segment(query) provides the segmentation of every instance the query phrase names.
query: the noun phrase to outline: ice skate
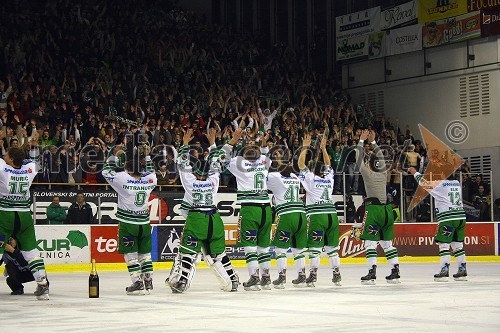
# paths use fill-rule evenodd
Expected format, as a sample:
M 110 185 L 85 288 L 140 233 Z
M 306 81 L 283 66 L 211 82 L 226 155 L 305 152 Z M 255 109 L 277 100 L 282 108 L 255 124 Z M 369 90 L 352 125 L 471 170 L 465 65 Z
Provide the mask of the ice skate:
M 143 277 L 144 285 L 145 289 L 148 294 L 150 293 L 150 290 L 153 290 L 153 281 L 150 273 L 145 273 L 144 275 L 143 273 Z
M 333 270 L 333 275 L 332 282 L 337 286 L 341 286 L 341 275 L 338 267 L 334 267 Z
M 261 282 L 260 284 L 262 289 L 265 290 L 271 290 L 271 280 L 270 275 L 266 274 L 267 275 L 262 275 Z
M 231 289 L 230 292 L 234 292 L 238 291 L 238 288 L 240 284 L 239 281 L 232 281 Z
M 371 269 L 370 268 L 368 274 L 362 277 L 361 278 L 361 283 L 364 285 L 375 285 L 376 277 L 376 270 L 377 266 L 375 265 L 373 265 Z
M 278 279 L 277 279 L 273 281 L 273 285 L 275 289 L 283 289 L 285 288 L 286 278 L 286 270 L 285 270 L 279 274 Z
M 34 294 L 38 300 L 49 300 L 49 283 L 46 279 L 44 284 L 44 282 L 40 283 L 37 284 L 37 287 L 34 293 Z
M 313 268 L 310 270 L 310 274 L 308 278 L 307 276 L 306 283 L 306 285 L 309 287 L 315 287 L 315 284 L 313 283 L 317 282 L 317 268 Z
M 306 286 L 306 274 L 304 273 L 299 273 L 297 279 L 292 280 L 292 283 L 294 287 L 301 288 Z
M 234 292 L 238 291 L 238 288 L 240 284 L 239 280 L 239 276 L 235 273 L 234 274 L 231 278 L 231 288 L 230 292 Z
M 449 277 L 449 266 L 450 266 L 447 262 L 442 268 L 440 272 L 439 273 L 434 275 L 434 281 L 439 282 L 447 282 Z
M 187 288 L 187 281 L 183 279 L 181 280 L 176 282 L 169 285 L 172 291 L 172 293 L 183 293 Z
M 127 296 L 128 295 L 145 295 L 145 290 L 144 283 L 140 280 L 138 280 L 128 287 L 126 287 Z
M 249 291 L 260 291 L 261 289 L 260 287 L 261 281 L 258 275 L 252 275 L 248 281 L 243 283 L 244 290 Z
M 455 281 L 467 281 L 467 274 L 466 263 L 464 263 L 458 268 L 458 272 L 455 274 L 453 274 L 453 277 Z
M 401 283 L 400 280 L 399 264 L 397 264 L 392 268 L 391 273 L 388 277 L 387 275 L 386 278 L 387 283 L 393 284 L 397 284 Z

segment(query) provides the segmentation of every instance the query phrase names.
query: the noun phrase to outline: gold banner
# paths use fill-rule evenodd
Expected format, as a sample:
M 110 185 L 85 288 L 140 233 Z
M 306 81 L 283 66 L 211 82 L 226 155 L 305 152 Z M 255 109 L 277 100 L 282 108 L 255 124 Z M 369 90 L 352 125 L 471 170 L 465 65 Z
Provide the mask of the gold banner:
M 500 7 L 500 0 L 468 0 L 468 11 L 471 12 L 479 10 L 492 9 L 496 7 Z
M 436 21 L 450 17 L 454 16 L 458 16 L 467 13 L 467 1 L 463 0 L 419 0 L 419 4 L 418 19 L 419 23 L 422 23 Z

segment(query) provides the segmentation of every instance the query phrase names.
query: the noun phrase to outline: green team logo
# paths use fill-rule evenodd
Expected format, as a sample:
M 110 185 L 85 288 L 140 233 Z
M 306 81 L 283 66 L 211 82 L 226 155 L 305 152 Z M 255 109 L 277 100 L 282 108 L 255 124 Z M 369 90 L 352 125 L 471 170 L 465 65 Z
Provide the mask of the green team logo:
M 88 240 L 85 234 L 78 230 L 72 230 L 68 232 L 68 235 L 63 239 L 39 239 L 37 242 L 37 249 L 42 252 L 41 255 L 42 258 L 70 258 L 70 251 L 72 246 L 81 249 L 89 245 Z
M 88 241 L 86 235 L 82 232 L 77 230 L 73 230 L 68 232 L 67 239 L 70 241 L 71 245 L 79 248 L 82 249 L 86 246 L 88 246 Z
M 142 191 L 138 192 L 137 192 L 135 196 L 135 202 L 134 202 L 136 206 L 141 207 L 144 205 L 147 199 L 147 193 Z

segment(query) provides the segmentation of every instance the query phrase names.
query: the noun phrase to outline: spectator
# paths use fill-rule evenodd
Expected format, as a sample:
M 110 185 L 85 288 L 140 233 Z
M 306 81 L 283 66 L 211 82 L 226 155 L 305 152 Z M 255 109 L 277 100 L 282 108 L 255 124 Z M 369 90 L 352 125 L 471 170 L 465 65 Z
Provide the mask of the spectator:
M 71 158 L 70 156 L 70 161 L 68 164 L 68 183 L 71 184 L 82 183 L 83 179 L 83 174 L 79 161 L 79 156 L 78 154 L 74 154 Z
M 479 185 L 478 189 L 478 193 L 474 196 L 473 204 L 476 209 L 479 209 L 480 213 L 479 221 L 489 221 L 491 220 L 490 215 L 491 196 L 486 193 L 484 185 Z
M 469 173 L 462 173 L 462 194 L 464 203 L 469 203 L 469 204 L 473 201 L 473 197 L 472 193 L 474 185 Z
M 69 224 L 94 224 L 95 221 L 91 206 L 85 202 L 85 198 L 83 192 L 79 191 L 76 196 L 76 202 L 70 206 L 68 211 L 66 223 Z
M 485 192 L 488 193 L 489 193 L 489 188 L 486 183 L 483 179 L 483 177 L 481 174 L 477 174 L 479 175 L 476 175 L 474 183 L 472 185 L 472 194 L 474 197 L 479 194 L 479 187 L 482 186 L 483 186 Z
M 47 208 L 47 216 L 48 224 L 64 224 L 66 220 L 67 216 L 67 208 L 60 205 L 60 199 L 58 196 L 54 196 L 52 202 Z
M 92 186 L 92 184 L 103 184 L 105 180 L 104 179 L 101 173 L 98 171 L 96 163 L 89 163 L 88 165 L 89 169 L 83 173 L 83 177 L 82 182 L 87 185 L 84 189 L 91 190 L 97 190 L 100 188 L 97 186 Z
M 167 170 L 167 166 L 166 162 L 161 162 L 160 164 L 160 168 L 157 172 L 157 185 L 159 186 L 164 185 L 168 185 L 169 183 L 169 174 Z
M 355 151 L 357 144 L 357 140 L 351 140 L 351 146 L 345 147 L 342 153 L 343 158 L 341 159 L 344 163 L 344 172 L 346 172 L 346 190 L 347 194 L 357 194 L 358 192 L 359 177 L 359 173 L 356 166 L 356 156 Z

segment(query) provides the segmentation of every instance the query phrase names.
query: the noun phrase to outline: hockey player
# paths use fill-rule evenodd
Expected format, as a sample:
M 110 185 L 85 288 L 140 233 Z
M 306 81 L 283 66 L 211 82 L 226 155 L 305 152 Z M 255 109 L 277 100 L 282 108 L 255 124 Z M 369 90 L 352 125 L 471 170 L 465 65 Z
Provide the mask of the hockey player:
M 360 167 L 360 171 L 364 181 L 367 197 L 364 202 L 365 206 L 365 212 L 362 223 L 361 230 L 354 230 L 360 226 L 354 226 L 353 234 L 357 234 L 361 233 L 360 238 L 365 240 L 366 255 L 369 271 L 366 276 L 361 277 L 361 284 L 375 284 L 377 264 L 377 245 L 380 244 L 390 265 L 392 266 L 390 275 L 386 276 L 386 281 L 393 284 L 400 283 L 400 278 L 398 256 L 397 249 L 393 246 L 392 241 L 394 237 L 394 215 L 391 204 L 386 203 L 387 198 L 386 193 L 387 171 L 385 164 L 383 155 L 375 140 L 375 131 L 364 130 L 361 135 L 357 150 L 357 162 Z M 367 162 L 363 164 L 363 151 L 364 141 L 368 139 L 373 148 L 373 152 Z
M 292 284 L 296 287 L 301 287 L 305 286 L 306 279 L 305 268 L 305 249 L 307 245 L 307 220 L 302 200 L 299 195 L 300 187 L 300 179 L 295 174 L 291 173 L 291 166 L 288 164 L 281 164 L 278 157 L 276 169 L 269 173 L 267 177 L 267 187 L 272 191 L 275 202 L 275 211 L 278 218 L 278 222 L 273 237 L 272 243 L 275 247 L 277 265 L 279 273 L 278 278 L 272 282 L 275 289 L 284 289 L 286 281 L 287 255 L 288 248 L 292 248 L 295 263 L 298 275 L 297 279 L 292 280 Z
M 246 263 L 250 277 L 248 281 L 243 283 L 244 289 L 248 291 L 264 289 L 270 289 L 271 281 L 269 272 L 270 266 L 270 255 L 269 251 L 270 241 L 270 234 L 272 223 L 272 214 L 269 197 L 267 192 L 266 179 L 270 162 L 264 154 L 268 153 L 265 137 L 261 137 L 260 143 L 262 148 L 255 146 L 246 146 L 237 157 L 230 158 L 234 146 L 244 133 L 241 129 L 237 129 L 229 143 L 223 146 L 226 156 L 225 166 L 237 179 L 237 200 L 241 205 L 239 220 L 238 246 L 244 247 Z M 263 275 L 260 280 L 259 267 Z
M 210 151 L 207 161 L 191 161 L 189 145 L 193 138 L 193 130 L 189 129 L 183 136 L 183 145 L 180 149 L 177 159 L 181 181 L 185 192 L 181 207 L 181 213 L 186 217 L 186 221 L 180 242 L 179 252 L 167 281 L 173 293 L 181 293 L 189 288 L 195 273 L 195 267 L 198 256 L 203 252 L 206 263 L 212 267 L 221 285 L 221 289 L 225 291 L 237 291 L 239 283 L 237 275 L 225 251 L 225 237 L 224 226 L 216 205 L 216 198 L 220 180 L 221 163 L 220 159 L 225 157 L 218 155 L 222 152 L 216 149 L 215 144 L 216 129 L 211 129 L 207 137 L 210 144 Z
M 125 154 L 123 150 L 117 151 L 116 155 L 108 158 L 107 163 L 102 172 L 104 178 L 118 194 L 118 207 L 116 218 L 119 223 L 119 230 L 118 234 L 119 244 L 118 252 L 123 254 L 133 284 L 126 288 L 126 294 L 131 295 L 144 295 L 153 289 L 153 282 L 152 278 L 153 268 L 151 257 L 152 241 L 150 221 L 148 206 L 149 197 L 158 182 L 150 159 L 148 147 L 146 152 L 139 153 L 138 148 L 135 160 L 126 161 L 124 171 L 117 171 L 117 165 L 121 155 Z
M 44 260 L 38 256 L 37 245 L 34 224 L 30 210 L 30 187 L 37 173 L 36 162 L 29 160 L 24 161 L 25 153 L 22 149 L 16 148 L 9 148 L 4 156 L 5 160 L 0 158 L 0 255 L 4 254 L 5 246 L 11 236 L 17 239 L 19 248 L 24 258 L 28 263 L 30 269 L 37 283 L 37 287 L 34 293 L 38 300 L 49 300 L 49 284 L 45 271 Z
M 340 259 L 338 254 L 339 246 L 339 224 L 335 206 L 332 202 L 331 197 L 334 190 L 334 176 L 332 168 L 330 166 L 330 158 L 326 150 L 327 137 L 324 134 L 320 146 L 323 163 L 311 161 L 311 166 L 312 172 L 307 167 L 305 162 L 307 153 L 311 143 L 311 134 L 306 134 L 303 140 L 303 149 L 299 156 L 298 165 L 300 169 L 300 180 L 306 192 L 306 213 L 309 220 L 308 243 L 309 258 L 311 263 L 310 274 L 306 281 L 308 286 L 314 287 L 314 284 L 317 280 L 317 272 L 319 268 L 321 251 L 324 246 L 329 259 L 330 266 L 333 271 L 333 277 L 332 281 L 335 285 L 340 286 L 341 280 L 340 269 Z
M 424 179 L 422 175 L 415 168 L 410 167 L 407 172 L 413 174 L 419 185 L 424 187 L 434 198 L 438 222 L 438 228 L 435 237 L 435 241 L 439 248 L 441 271 L 434 275 L 434 280 L 438 282 L 448 282 L 450 263 L 450 247 L 457 261 L 458 267 L 458 272 L 452 276 L 458 281 L 467 281 L 466 256 L 463 247 L 463 243 L 465 236 L 466 216 L 463 207 L 461 185 L 458 180 L 445 180 L 443 175 L 437 180 L 429 182 Z

